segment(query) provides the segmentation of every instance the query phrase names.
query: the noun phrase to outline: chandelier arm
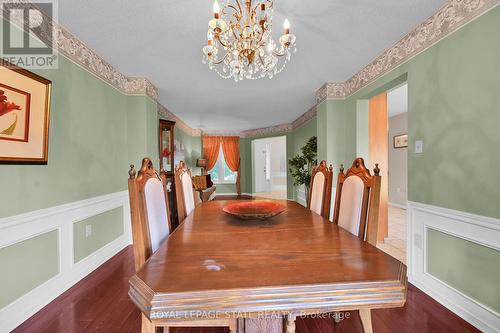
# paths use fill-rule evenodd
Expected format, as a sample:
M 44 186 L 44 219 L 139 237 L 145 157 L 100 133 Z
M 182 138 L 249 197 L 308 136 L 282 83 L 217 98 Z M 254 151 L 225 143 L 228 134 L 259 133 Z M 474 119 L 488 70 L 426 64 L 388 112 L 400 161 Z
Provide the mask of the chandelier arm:
M 262 66 L 263 68 L 264 66 L 264 62 L 261 55 L 259 54 L 258 58 Z
M 282 57 L 286 55 L 286 52 L 280 53 L 273 50 L 272 52 L 275 56 Z
M 255 12 L 257 12 L 257 8 L 258 8 L 260 4 L 259 4 L 255 5 L 255 7 L 253 8 L 253 12 L 257 13 Z
M 219 65 L 220 64 L 226 59 L 229 54 L 227 51 L 225 54 L 221 59 L 222 60 L 212 62 L 216 65 Z
M 261 43 L 264 35 L 265 30 L 262 26 L 261 28 L 261 31 L 258 42 L 260 45 L 260 41 Z
M 215 35 L 217 41 L 225 48 L 227 48 L 229 45 L 224 44 L 220 38 L 220 35 Z
M 234 27 L 232 27 L 231 30 L 235 39 L 238 40 L 239 39 L 237 35 L 236 34 Z
M 239 9 L 240 15 L 241 16 L 243 16 L 243 11 L 240 3 L 239 0 L 236 0 L 236 3 Z
M 225 12 L 226 7 L 227 8 L 232 9 L 236 12 L 234 14 L 236 17 L 239 13 L 240 17 L 242 15 L 241 10 L 241 6 L 239 11 L 233 4 L 229 4 L 225 6 L 223 11 L 221 11 L 225 14 L 229 14 Z

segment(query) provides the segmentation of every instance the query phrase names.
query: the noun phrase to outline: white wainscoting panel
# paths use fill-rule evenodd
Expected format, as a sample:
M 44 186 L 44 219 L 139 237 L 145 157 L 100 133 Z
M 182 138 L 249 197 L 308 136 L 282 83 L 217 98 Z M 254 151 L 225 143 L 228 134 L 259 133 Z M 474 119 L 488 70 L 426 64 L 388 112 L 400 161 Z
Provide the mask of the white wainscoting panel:
M 484 332 L 491 332 L 500 333 L 500 315 L 493 310 L 471 298 L 460 291 L 433 276 L 427 272 L 427 232 L 429 228 L 466 240 L 496 249 L 500 251 L 500 219 L 491 218 L 409 201 L 407 213 L 408 226 L 407 230 L 408 278 L 410 282 L 465 320 Z
M 19 325 L 72 286 L 128 245 L 131 244 L 131 229 L 128 191 L 123 191 L 39 210 L 0 219 L 0 249 L 12 245 L 53 230 L 59 230 L 59 274 L 50 279 L 8 305 L 0 309 L 0 332 L 9 332 Z M 119 207 L 123 208 L 123 224 L 124 234 L 77 263 L 73 259 L 73 224 L 91 217 Z

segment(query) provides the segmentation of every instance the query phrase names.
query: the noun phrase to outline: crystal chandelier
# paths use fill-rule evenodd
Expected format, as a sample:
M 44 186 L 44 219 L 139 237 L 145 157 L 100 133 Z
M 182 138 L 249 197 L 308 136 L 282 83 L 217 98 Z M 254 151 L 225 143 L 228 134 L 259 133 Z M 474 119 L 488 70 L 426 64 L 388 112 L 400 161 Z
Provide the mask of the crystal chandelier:
M 284 33 L 279 39 L 279 44 L 272 39 L 273 0 L 245 0 L 245 6 L 238 0 L 226 0 L 221 8 L 216 0 L 213 7 L 214 17 L 208 22 L 207 45 L 203 47 L 203 64 L 208 63 L 209 68 L 215 71 L 223 78 L 232 78 L 236 81 L 247 79 L 253 80 L 265 77 L 271 78 L 282 71 L 285 67 L 291 56 L 296 50 L 295 43 L 296 37 L 290 33 L 290 24 L 287 18 L 284 22 Z

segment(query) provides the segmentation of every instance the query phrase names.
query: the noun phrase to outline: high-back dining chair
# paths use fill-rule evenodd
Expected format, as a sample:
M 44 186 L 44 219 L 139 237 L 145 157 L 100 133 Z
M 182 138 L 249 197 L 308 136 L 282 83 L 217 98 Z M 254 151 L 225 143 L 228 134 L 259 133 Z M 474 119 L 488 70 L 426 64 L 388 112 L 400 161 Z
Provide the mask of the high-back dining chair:
M 130 166 L 128 183 L 132 226 L 133 244 L 136 272 L 144 263 L 159 247 L 163 241 L 167 238 L 171 231 L 169 211 L 166 189 L 166 180 L 164 175 L 159 175 L 157 171 L 153 168 L 152 161 L 147 157 L 142 160 L 142 164 L 138 174 L 134 168 L 134 164 Z
M 308 204 L 308 208 L 314 212 L 328 219 L 329 219 L 330 215 L 331 198 L 333 174 L 332 166 L 328 167 L 326 161 L 323 160 L 317 167 L 313 168 L 311 176 L 309 196 Z
M 338 176 L 335 201 L 334 217 L 333 222 L 362 239 L 376 246 L 377 238 L 378 220 L 380 200 L 380 186 L 381 182 L 380 171 L 376 163 L 373 176 L 365 166 L 363 158 L 358 157 L 354 161 L 352 165 L 344 175 L 344 166 L 341 165 L 340 172 Z
M 175 179 L 176 193 L 178 214 L 179 218 L 179 222 L 181 222 L 195 209 L 196 203 L 194 193 L 194 189 L 192 181 L 191 171 L 187 167 L 184 161 L 180 161 L 178 165 L 175 169 Z
M 159 173 L 153 168 L 152 161 L 148 158 L 143 158 L 141 169 L 137 173 L 133 165 L 130 166 L 128 182 L 132 225 L 133 243 L 135 262 L 135 268 L 137 272 L 149 258 L 169 236 L 171 228 L 170 223 L 169 209 L 166 190 L 166 180 L 164 175 Z M 192 321 L 186 321 L 178 320 L 170 322 L 167 321 L 157 325 L 154 324 L 142 313 L 142 325 L 141 332 L 146 333 L 154 333 L 157 327 L 162 327 L 164 332 L 168 332 L 170 327 L 229 327 L 232 333 L 236 332 L 237 323 L 236 319 L 215 319 Z

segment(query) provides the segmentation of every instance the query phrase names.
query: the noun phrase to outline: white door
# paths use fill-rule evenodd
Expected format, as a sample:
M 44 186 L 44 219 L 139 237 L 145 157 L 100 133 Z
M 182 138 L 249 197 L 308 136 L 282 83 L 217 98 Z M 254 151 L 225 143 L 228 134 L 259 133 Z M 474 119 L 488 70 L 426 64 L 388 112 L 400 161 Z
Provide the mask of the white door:
M 270 150 L 269 144 L 264 142 L 254 141 L 254 159 L 255 181 L 255 192 L 267 192 L 270 180 L 269 178 L 270 172 L 269 168 L 270 154 L 269 156 Z

